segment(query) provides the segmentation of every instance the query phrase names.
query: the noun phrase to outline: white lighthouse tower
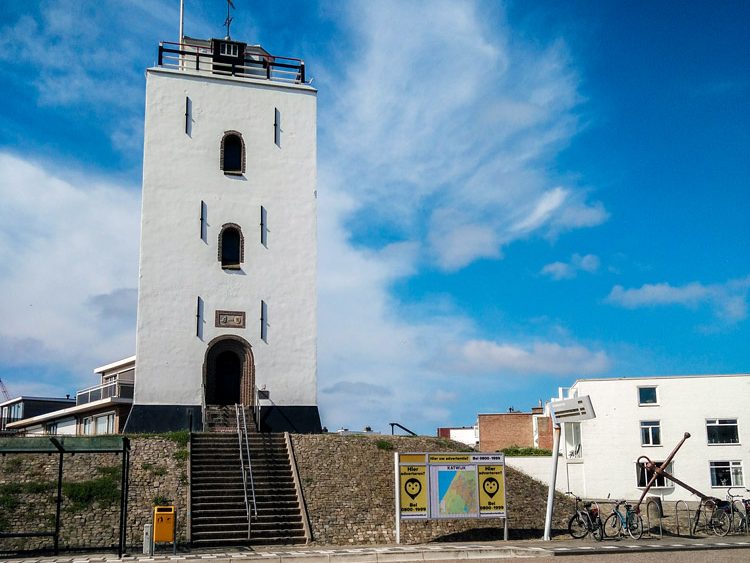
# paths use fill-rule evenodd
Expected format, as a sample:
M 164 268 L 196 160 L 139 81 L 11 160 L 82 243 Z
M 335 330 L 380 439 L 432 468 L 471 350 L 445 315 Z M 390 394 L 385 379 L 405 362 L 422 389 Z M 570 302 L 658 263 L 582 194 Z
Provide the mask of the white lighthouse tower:
M 126 431 L 161 431 L 188 427 L 199 429 L 207 405 L 255 404 L 261 394 L 260 430 L 311 432 L 320 430 L 316 391 L 316 93 L 306 81 L 303 61 L 272 56 L 260 47 L 226 39 L 198 40 L 184 38 L 182 44 L 160 44 L 158 66 L 147 69 L 142 211 L 134 405 L 127 423 Z

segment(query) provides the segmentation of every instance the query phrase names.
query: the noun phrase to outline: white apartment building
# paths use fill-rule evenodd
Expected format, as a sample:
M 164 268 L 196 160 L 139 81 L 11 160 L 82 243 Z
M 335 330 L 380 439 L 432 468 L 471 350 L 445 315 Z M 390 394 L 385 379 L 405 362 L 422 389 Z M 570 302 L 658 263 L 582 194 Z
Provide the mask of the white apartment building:
M 656 463 L 663 462 L 687 432 L 691 435 L 680 448 L 667 471 L 677 478 L 705 494 L 724 498 L 728 487 L 747 486 L 750 467 L 750 374 L 587 379 L 577 380 L 572 387 L 560 390 L 559 399 L 589 395 L 597 417 L 583 422 L 563 424 L 556 488 L 590 498 L 639 498 L 651 476 L 637 460 L 644 455 Z M 549 458 L 508 458 L 508 464 L 548 483 L 551 467 Z M 696 496 L 667 479 L 659 478 L 648 493 L 669 501 L 697 500 Z
M 568 390 L 567 397 L 590 395 L 597 418 L 585 422 L 564 424 L 563 432 L 564 482 L 570 490 L 587 497 L 639 498 L 650 477 L 643 466 L 637 463 L 638 457 L 645 456 L 657 463 L 663 462 L 687 431 L 691 436 L 680 448 L 667 471 L 703 493 L 723 498 L 727 489 L 734 486 L 746 486 L 746 472 L 750 467 L 750 415 L 747 410 L 750 399 L 750 375 L 710 375 L 600 379 L 580 379 Z M 696 500 L 693 494 L 666 479 L 658 478 L 650 492 L 666 500 Z

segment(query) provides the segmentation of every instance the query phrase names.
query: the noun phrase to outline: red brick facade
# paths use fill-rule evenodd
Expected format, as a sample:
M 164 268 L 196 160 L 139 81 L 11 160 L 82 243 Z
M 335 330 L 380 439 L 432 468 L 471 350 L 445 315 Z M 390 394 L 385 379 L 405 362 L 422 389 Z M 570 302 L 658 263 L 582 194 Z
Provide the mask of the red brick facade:
M 534 441 L 534 416 L 541 414 L 541 410 L 534 409 L 529 413 L 514 412 L 510 413 L 478 414 L 479 438 L 479 446 L 481 451 L 490 452 L 498 451 L 511 446 L 526 447 L 535 447 Z M 549 417 L 537 416 L 538 432 L 538 443 L 536 447 L 550 449 L 552 445 L 552 432 L 551 421 Z

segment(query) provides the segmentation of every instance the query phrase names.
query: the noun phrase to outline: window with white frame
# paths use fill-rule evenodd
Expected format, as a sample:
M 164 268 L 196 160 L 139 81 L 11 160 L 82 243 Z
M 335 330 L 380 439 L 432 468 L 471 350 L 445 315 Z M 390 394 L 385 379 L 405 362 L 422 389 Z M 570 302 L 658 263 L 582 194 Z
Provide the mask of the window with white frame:
M 116 433 L 115 426 L 115 413 L 108 413 L 100 415 L 88 417 L 83 420 L 83 435 L 103 435 Z
M 707 419 L 706 423 L 708 444 L 739 444 L 738 426 L 737 419 Z
M 222 43 L 220 45 L 220 54 L 226 56 L 237 57 L 239 53 L 238 44 Z
M 657 386 L 644 386 L 638 388 L 638 398 L 640 406 L 654 405 L 658 405 Z
M 641 444 L 645 446 L 660 446 L 661 442 L 660 421 L 655 421 L 640 421 Z
M 744 486 L 742 461 L 712 461 L 710 464 L 711 487 L 727 487 Z
M 648 470 L 644 463 L 636 463 L 637 483 L 637 487 L 641 488 L 645 488 L 655 472 L 655 471 Z M 652 487 L 662 488 L 673 487 L 672 482 L 663 475 L 658 475 L 653 483 Z M 665 469 L 665 471 L 674 475 L 673 464 L 671 461 Z M 654 464 L 658 467 L 662 465 L 664 461 L 654 461 Z
M 109 414 L 102 415 L 95 417 L 95 433 L 98 435 L 110 434 L 114 433 L 114 413 L 107 413 Z
M 565 431 L 566 449 L 568 453 L 567 458 L 579 458 L 583 457 L 581 435 L 581 423 L 579 422 L 565 423 Z

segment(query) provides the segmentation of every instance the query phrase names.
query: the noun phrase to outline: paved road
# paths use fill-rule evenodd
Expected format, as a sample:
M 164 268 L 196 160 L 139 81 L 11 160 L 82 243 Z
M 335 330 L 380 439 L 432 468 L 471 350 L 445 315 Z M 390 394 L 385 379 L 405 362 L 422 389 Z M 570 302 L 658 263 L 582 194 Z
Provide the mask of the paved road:
M 618 562 L 686 562 L 694 563 L 735 562 L 750 562 L 750 536 L 732 536 L 725 538 L 676 538 L 606 541 L 559 539 L 549 542 L 526 540 L 502 542 L 450 543 L 434 543 L 419 545 L 333 546 L 267 547 L 238 549 L 182 551 L 174 556 L 171 551 L 161 550 L 153 557 L 133 553 L 123 558 L 123 563 L 270 563 L 366 563 L 427 562 L 444 563 L 473 561 L 496 562 L 517 561 L 519 557 L 532 558 L 543 558 L 551 563 L 554 558 L 569 561 L 574 559 L 581 563 L 591 563 L 595 561 Z M 114 563 L 119 561 L 114 554 L 62 554 L 57 557 L 15 557 L 6 559 L 6 563 Z
M 610 563 L 640 562 L 645 563 L 655 562 L 662 563 L 701 563 L 747 563 L 750 559 L 750 552 L 746 549 L 724 549 L 722 550 L 713 550 L 695 551 L 689 554 L 683 551 L 661 552 L 656 560 L 653 553 L 612 553 L 602 554 L 558 556 L 554 558 L 553 562 L 580 563 L 592 563 L 598 561 L 603 561 Z M 518 559 L 504 559 L 499 561 L 518 563 Z

